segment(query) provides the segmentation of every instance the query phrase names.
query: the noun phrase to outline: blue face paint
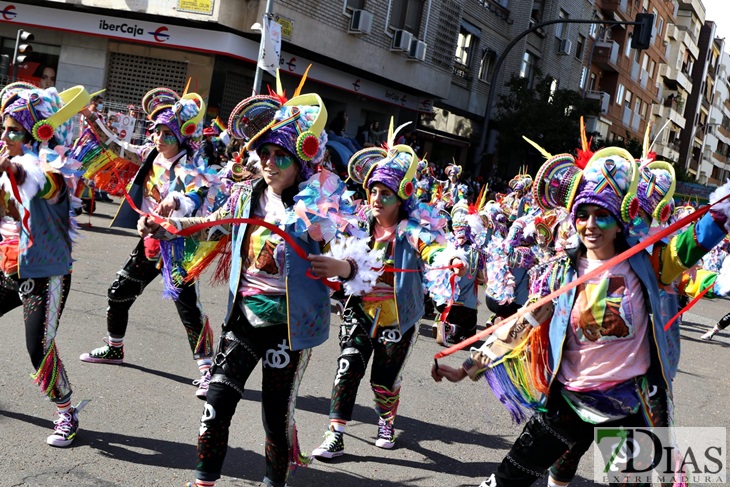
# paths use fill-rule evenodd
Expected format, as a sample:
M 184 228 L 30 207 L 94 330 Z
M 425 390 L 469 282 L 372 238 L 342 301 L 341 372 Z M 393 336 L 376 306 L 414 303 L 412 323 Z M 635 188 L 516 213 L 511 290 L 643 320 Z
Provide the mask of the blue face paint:
M 274 157 L 274 162 L 278 169 L 285 170 L 292 166 L 295 160 L 291 156 L 284 154 L 275 154 Z
M 176 145 L 178 142 L 177 138 L 173 135 L 165 134 L 161 136 L 161 140 L 163 144 L 173 146 L 171 145 Z

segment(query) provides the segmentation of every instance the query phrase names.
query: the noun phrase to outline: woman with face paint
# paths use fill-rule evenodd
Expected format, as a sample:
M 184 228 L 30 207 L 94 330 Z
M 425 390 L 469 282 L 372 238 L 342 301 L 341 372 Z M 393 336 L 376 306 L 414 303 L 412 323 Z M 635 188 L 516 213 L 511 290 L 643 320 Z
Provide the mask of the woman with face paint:
M 66 168 L 68 161 L 64 156 L 70 143 L 68 122 L 77 112 L 74 101 L 83 104 L 88 95 L 80 86 L 60 94 L 53 88 L 40 90 L 22 83 L 11 83 L 0 92 L 2 120 L 2 148 L 0 152 L 0 317 L 22 305 L 27 349 L 35 372 L 31 376 L 42 392 L 56 407 L 57 418 L 54 422 L 54 432 L 46 439 L 49 446 L 70 447 L 78 433 L 80 404 L 75 407 L 71 404 L 72 391 L 65 367 L 59 356 L 56 340 L 61 314 L 70 289 L 72 257 L 72 222 L 70 211 L 73 178 Z M 65 180 L 64 175 L 69 175 L 69 186 Z
M 567 485 L 576 473 L 579 458 L 591 447 L 595 426 L 626 427 L 650 427 L 671 426 L 672 384 L 679 360 L 679 331 L 676 323 L 667 330 L 663 328 L 676 311 L 665 308 L 659 288 L 666 286 L 726 236 L 730 206 L 722 203 L 663 246 L 654 246 L 652 254 L 641 252 L 596 275 L 532 313 L 522 315 L 494 334 L 458 369 L 439 364 L 431 370 L 434 380 L 458 381 L 467 376 L 476 379 L 484 376 L 517 421 L 527 419 L 526 410 L 535 410 L 507 456 L 482 486 L 529 486 L 549 470 L 548 486 Z M 636 197 L 640 169 L 632 156 L 622 149 L 608 148 L 596 152 L 582 169 L 566 153 L 550 158 L 537 173 L 532 199 L 543 209 L 562 207 L 569 211 L 580 240 L 580 245 L 550 262 L 537 267 L 532 271 L 531 302 L 594 270 L 628 248 L 627 235 L 641 203 Z M 517 386 L 510 377 L 523 378 Z M 625 485 L 622 478 L 610 485 Z M 671 187 L 662 197 L 671 198 Z M 721 188 L 720 192 L 725 195 L 729 188 Z
M 344 285 L 346 297 L 340 334 L 341 353 L 338 359 L 330 406 L 330 423 L 321 445 L 311 453 L 314 457 L 331 458 L 345 454 L 344 435 L 347 422 L 351 420 L 360 381 L 364 378 L 369 360 L 373 360 L 370 379 L 378 415 L 378 428 L 375 446 L 389 450 L 395 446 L 394 422 L 400 400 L 402 371 L 418 337 L 418 325 L 424 313 L 423 299 L 413 299 L 423 295 L 422 272 L 407 272 L 411 270 L 423 271 L 424 263 L 432 264 L 445 247 L 443 231 L 446 221 L 430 214 L 431 208 L 415 200 L 414 189 L 417 158 L 408 145 L 393 145 L 392 122 L 387 150 L 382 148 L 368 148 L 354 154 L 348 164 L 349 177 L 368 190 L 367 230 L 370 239 L 368 251 L 379 253 L 377 264 L 365 263 L 357 251 L 340 249 L 333 245 L 333 254 L 341 259 L 325 256 L 312 258 L 312 268 L 317 275 L 346 274 L 346 280 L 353 280 L 377 267 L 385 269 L 374 284 L 366 289 L 348 282 Z M 444 264 L 463 265 L 454 253 L 444 259 Z M 339 270 L 343 257 L 345 262 L 344 272 Z M 406 269 L 406 272 L 388 272 L 393 269 Z
M 297 392 L 313 348 L 324 342 L 328 336 L 330 324 L 329 290 L 321 280 L 309 278 L 310 262 L 299 256 L 280 234 L 263 225 L 250 223 L 233 226 L 225 225 L 225 233 L 230 232 L 231 250 L 228 310 L 211 372 L 212 376 L 199 431 L 196 480 L 188 486 L 213 486 L 219 478 L 227 450 L 229 427 L 250 375 L 260 362 L 262 367 L 261 404 L 263 424 L 266 435 L 265 446 L 266 473 L 263 481 L 266 486 L 284 486 L 292 468 L 308 464 L 308 459 L 299 452 L 294 415 Z M 314 256 L 320 253 L 320 242 L 297 234 L 294 211 L 294 198 L 300 196 L 298 186 L 308 180 L 322 161 L 326 142 L 326 110 L 320 98 L 313 94 L 294 96 L 289 102 L 281 96 L 256 96 L 243 100 L 232 112 L 228 125 L 231 135 L 246 142 L 245 150 L 254 151 L 260 160 L 262 177 L 234 183 L 228 201 L 216 212 L 206 218 L 171 218 L 168 222 L 182 229 L 201 222 L 233 218 L 256 218 L 281 229 L 302 249 Z M 162 238 L 170 238 L 153 221 L 141 219 L 137 227 L 143 236 L 156 231 Z M 194 235 L 199 240 L 219 240 L 222 236 L 220 225 Z M 350 270 L 346 262 L 341 271 L 345 277 Z M 244 414 L 261 414 L 247 407 Z M 288 293 L 296 289 L 296 299 Z M 320 177 L 310 179 L 319 183 Z
M 206 108 L 201 98 L 194 93 L 182 97 L 168 88 L 157 88 L 147 93 L 142 101 L 143 109 L 154 126 L 153 143 L 141 146 L 125 145 L 124 158 L 139 166 L 129 190 L 129 195 L 137 207 L 146 213 L 164 216 L 192 216 L 200 207 L 206 188 L 195 186 L 193 156 L 202 134 L 202 118 Z M 103 346 L 81 355 L 80 360 L 90 363 L 122 364 L 124 357 L 124 340 L 127 330 L 129 310 L 148 284 L 161 274 L 161 253 L 159 243 L 153 239 L 140 239 L 108 290 L 108 304 L 106 314 L 107 337 Z M 196 397 L 205 399 L 210 378 L 209 369 L 211 364 L 213 333 L 200 302 L 197 280 L 180 283 L 171 295 L 181 321 L 200 375 L 193 383 L 197 386 Z M 124 199 L 111 225 L 134 229 L 139 215 Z M 83 112 L 90 124 L 101 123 L 92 109 Z M 97 127 L 96 133 L 104 143 L 108 143 L 103 127 Z

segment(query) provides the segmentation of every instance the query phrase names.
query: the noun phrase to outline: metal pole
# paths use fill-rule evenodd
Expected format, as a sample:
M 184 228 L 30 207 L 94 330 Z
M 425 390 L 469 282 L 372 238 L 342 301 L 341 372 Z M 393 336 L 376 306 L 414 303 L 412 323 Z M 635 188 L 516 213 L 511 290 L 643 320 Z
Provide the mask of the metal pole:
M 20 36 L 22 29 L 18 29 L 16 36 L 16 39 L 13 56 L 11 60 L 12 71 L 12 75 L 8 81 L 14 80 L 17 74 L 16 58 L 17 58 Z
M 253 86 L 253 90 L 252 95 L 258 94 L 261 90 L 262 81 L 263 75 L 264 70 L 259 67 L 258 62 L 261 58 L 263 54 L 264 48 L 264 44 L 265 40 L 263 35 L 264 31 L 264 26 L 262 23 L 261 31 L 261 35 L 258 58 L 256 61 L 256 65 L 255 76 Z M 272 12 L 273 6 L 273 0 L 267 0 L 265 10 L 263 17 L 263 23 L 268 19 Z
M 509 43 L 496 62 L 492 78 L 484 116 L 476 160 L 476 174 L 480 173 L 485 150 L 486 140 L 488 133 L 489 124 L 492 106 L 497 88 L 497 82 L 499 71 L 509 52 L 519 41 L 530 33 L 545 26 L 560 23 L 587 24 L 624 25 L 639 25 L 639 22 L 608 21 L 597 19 L 586 20 L 576 19 L 557 19 L 539 23 L 521 33 Z

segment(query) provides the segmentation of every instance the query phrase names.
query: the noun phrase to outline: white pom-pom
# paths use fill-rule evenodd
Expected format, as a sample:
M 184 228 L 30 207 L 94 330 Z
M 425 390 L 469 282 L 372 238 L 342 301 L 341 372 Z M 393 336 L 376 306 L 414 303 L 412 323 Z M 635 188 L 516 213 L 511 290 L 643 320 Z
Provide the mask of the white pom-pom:
M 378 250 L 370 249 L 369 244 L 370 239 L 351 237 L 338 238 L 330 243 L 330 251 L 326 254 L 339 260 L 349 259 L 353 259 L 356 263 L 358 267 L 356 275 L 351 279 L 343 283 L 343 289 L 347 295 L 364 295 L 371 291 L 375 285 L 378 278 L 382 275 L 384 267 L 383 263 L 384 257 L 384 249 Z
M 722 265 L 722 267 L 716 279 L 715 288 L 715 294 L 726 296 L 730 291 L 730 255 L 726 255 Z

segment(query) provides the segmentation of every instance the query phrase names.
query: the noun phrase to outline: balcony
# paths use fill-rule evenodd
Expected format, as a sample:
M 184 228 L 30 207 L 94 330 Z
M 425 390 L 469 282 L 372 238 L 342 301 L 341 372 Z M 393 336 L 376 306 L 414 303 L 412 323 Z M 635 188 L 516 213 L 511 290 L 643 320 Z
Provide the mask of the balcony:
M 656 104 L 652 105 L 652 114 L 664 120 L 669 120 L 677 126 L 684 129 L 686 122 L 684 117 L 677 109 L 678 104 L 675 102 L 665 100 L 665 104 Z
M 697 17 L 704 18 L 705 9 L 700 0 L 679 0 L 679 10 L 692 10 Z
M 657 144 L 655 147 L 655 151 L 657 155 L 657 159 L 662 160 L 666 160 L 675 161 L 679 159 L 679 144 L 669 143 L 671 144 Z
M 627 11 L 628 5 L 628 0 L 603 0 L 601 3 L 601 9 L 604 14 L 607 18 L 612 19 L 616 19 L 620 17 L 616 14 L 623 12 L 624 16 Z
M 605 71 L 618 72 L 619 45 L 614 41 L 602 41 L 596 43 L 593 58 L 593 64 Z
M 726 141 L 730 141 L 730 130 L 724 126 L 722 125 L 717 125 L 717 130 L 721 136 L 725 137 Z
M 677 26 L 678 32 L 677 41 L 687 46 L 690 53 L 694 59 L 699 59 L 699 47 L 693 33 L 688 30 L 687 27 L 681 26 Z
M 721 163 L 726 164 L 728 161 L 728 157 L 725 155 L 721 154 L 718 152 L 713 152 L 713 159 Z

